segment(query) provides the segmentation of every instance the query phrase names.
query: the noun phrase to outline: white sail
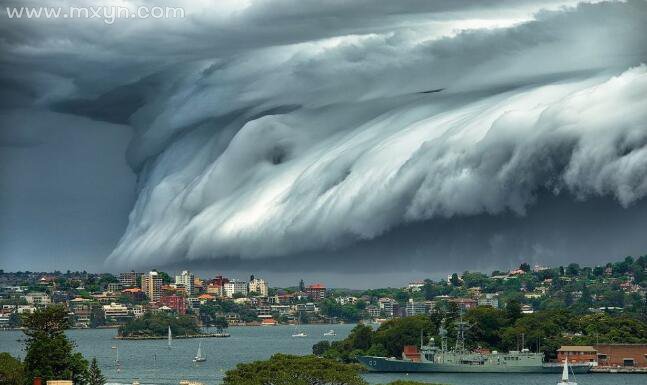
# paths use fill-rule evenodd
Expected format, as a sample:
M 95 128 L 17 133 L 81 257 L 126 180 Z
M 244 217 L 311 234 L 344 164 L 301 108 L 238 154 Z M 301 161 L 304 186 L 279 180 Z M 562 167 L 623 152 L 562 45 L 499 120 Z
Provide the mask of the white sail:
M 168 328 L 168 347 L 171 348 L 172 344 L 172 334 L 170 326 Z
M 565 358 L 564 363 L 562 375 L 562 382 L 564 382 L 568 383 L 569 379 L 568 366 L 568 360 L 566 359 Z
M 197 358 L 201 358 L 202 357 L 201 344 L 201 340 L 199 343 L 198 350 L 196 356 Z

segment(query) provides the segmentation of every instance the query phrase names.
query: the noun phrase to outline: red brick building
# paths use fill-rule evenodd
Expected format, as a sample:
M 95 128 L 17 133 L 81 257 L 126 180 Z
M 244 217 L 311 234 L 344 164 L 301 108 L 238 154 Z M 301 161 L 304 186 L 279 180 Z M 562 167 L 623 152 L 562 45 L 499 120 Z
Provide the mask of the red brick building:
M 167 306 L 175 311 L 179 314 L 186 314 L 186 300 L 183 296 L 171 295 L 169 296 L 162 296 L 160 299 L 160 304 L 163 306 Z
M 308 286 L 305 288 L 305 292 L 308 297 L 312 300 L 315 301 L 321 301 L 325 298 L 326 294 L 326 287 L 321 283 L 317 283 Z
M 647 367 L 647 344 L 600 344 L 593 347 L 597 350 L 598 364 L 599 366 L 626 367 Z
M 562 362 L 567 358 L 569 363 L 582 363 L 597 362 L 597 351 L 594 347 L 590 346 L 562 346 L 557 351 L 557 358 L 558 362 Z

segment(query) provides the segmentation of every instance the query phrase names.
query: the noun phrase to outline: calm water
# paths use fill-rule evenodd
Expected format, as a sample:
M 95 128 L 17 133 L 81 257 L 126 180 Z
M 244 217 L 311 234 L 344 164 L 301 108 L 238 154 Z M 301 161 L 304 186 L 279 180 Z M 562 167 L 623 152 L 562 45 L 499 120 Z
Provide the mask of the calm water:
M 324 338 L 323 333 L 330 329 L 331 325 L 302 325 L 303 330 L 309 335 L 305 338 L 291 338 L 295 327 L 287 326 L 265 327 L 246 327 L 230 328 L 231 337 L 222 339 L 212 338 L 202 339 L 203 352 L 207 357 L 207 361 L 196 365 L 191 361 L 198 347 L 198 339 L 173 340 L 173 349 L 167 349 L 167 340 L 135 341 L 114 341 L 115 330 L 70 330 L 67 334 L 77 345 L 77 349 L 89 358 L 96 357 L 106 378 L 112 383 L 130 383 L 136 378 L 143 384 L 178 384 L 181 379 L 198 380 L 208 385 L 220 383 L 226 370 L 234 367 L 237 363 L 269 358 L 273 353 L 311 354 L 311 345 Z M 364 377 L 372 384 L 386 383 L 398 379 L 406 379 L 455 385 L 556 385 L 557 379 L 556 375 L 447 374 L 368 374 Z M 581 375 L 577 378 L 579 385 L 647 385 L 647 375 L 599 375 Z M 0 351 L 6 351 L 15 356 L 24 357 L 23 343 L 16 340 L 23 338 L 23 333 L 14 331 L 0 331 Z M 355 325 L 332 325 L 337 332 L 337 337 L 324 337 L 330 339 L 343 339 Z M 122 364 L 121 370 L 117 372 L 114 363 L 118 351 L 111 346 L 118 346 L 119 358 Z

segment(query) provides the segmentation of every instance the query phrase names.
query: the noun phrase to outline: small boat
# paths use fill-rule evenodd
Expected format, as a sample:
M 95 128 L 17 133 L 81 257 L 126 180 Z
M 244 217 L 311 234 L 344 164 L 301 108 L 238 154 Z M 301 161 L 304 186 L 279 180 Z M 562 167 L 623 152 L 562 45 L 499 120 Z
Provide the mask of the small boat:
M 335 331 L 331 329 L 331 330 L 328 331 L 323 334 L 325 336 L 336 336 L 336 335 Z
M 297 338 L 307 337 L 307 334 L 301 330 L 300 331 L 299 325 L 300 327 L 300 316 L 297 320 L 297 323 L 295 327 L 295 331 L 292 335 L 292 337 Z
M 569 379 L 568 359 L 565 359 L 563 368 L 561 381 L 558 382 L 557 385 L 577 385 L 577 383 L 575 382 L 571 382 Z
M 206 357 L 202 355 L 201 345 L 201 341 L 200 341 L 196 355 L 193 360 L 193 362 L 204 362 L 206 361 Z

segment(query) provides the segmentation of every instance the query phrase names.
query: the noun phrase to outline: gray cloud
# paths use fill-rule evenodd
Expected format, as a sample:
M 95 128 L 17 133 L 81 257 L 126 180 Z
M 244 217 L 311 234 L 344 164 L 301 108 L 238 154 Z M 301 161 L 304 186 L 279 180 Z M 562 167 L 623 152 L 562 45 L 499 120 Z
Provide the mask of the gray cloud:
M 70 24 L 60 20 L 18 21 L 0 26 L 0 81 L 4 84 L 2 108 L 43 108 L 131 126 L 135 132 L 126 154 L 130 167 L 138 173 L 138 192 L 125 234 L 107 261 L 109 266 L 143 266 L 217 260 L 222 268 L 313 266 L 314 261 L 327 259 L 331 269 L 361 270 L 368 258 L 376 258 L 391 270 L 429 266 L 450 254 L 458 266 L 477 263 L 484 268 L 525 257 L 554 261 L 565 257 L 583 258 L 586 253 L 565 239 L 550 234 L 551 225 L 537 219 L 542 209 L 562 205 L 564 218 L 581 218 L 587 202 L 616 218 L 641 216 L 647 191 L 647 87 L 646 2 L 583 4 L 567 1 L 544 2 L 422 1 L 396 2 L 286 1 L 219 2 L 214 10 L 178 1 L 154 4 L 184 5 L 189 16 L 182 20 L 132 20 L 109 26 L 95 19 Z M 641 244 L 632 232 L 621 238 L 636 251 Z M 396 253 L 408 263 L 389 265 L 387 256 Z
M 160 153 L 144 174 L 146 180 L 126 233 L 110 260 L 147 263 L 170 261 L 178 257 L 192 259 L 238 256 L 248 258 L 288 255 L 309 250 L 330 249 L 377 237 L 402 223 L 446 217 L 512 212 L 522 215 L 536 200 L 536 190 L 567 191 L 582 199 L 594 196 L 613 196 L 625 207 L 645 196 L 645 122 L 646 67 L 627 68 L 645 59 L 635 29 L 644 29 L 645 3 L 587 5 L 571 11 L 540 14 L 536 21 L 501 30 L 466 32 L 455 37 L 412 44 L 400 34 L 351 38 L 338 44 L 314 43 L 263 50 L 215 64 L 200 62 L 194 67 L 184 66 L 178 81 L 132 117 L 139 132 L 129 151 L 133 165 Z M 254 111 L 300 103 L 301 109 L 285 114 L 249 118 Z M 208 119 L 246 110 L 227 124 L 217 125 Z M 543 77 L 561 73 L 568 79 L 538 83 Z M 440 95 L 411 94 L 439 87 L 446 88 Z M 610 44 L 608 31 L 614 31 L 623 44 Z M 549 58 L 570 53 L 566 63 L 556 63 Z M 599 29 L 597 18 L 604 13 L 607 29 Z M 596 41 L 583 50 L 582 42 Z

